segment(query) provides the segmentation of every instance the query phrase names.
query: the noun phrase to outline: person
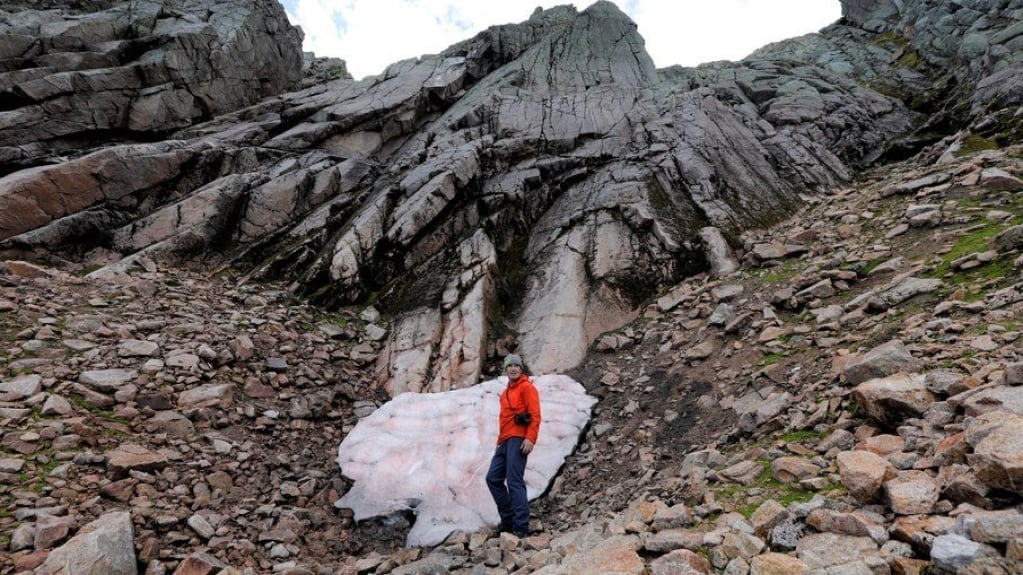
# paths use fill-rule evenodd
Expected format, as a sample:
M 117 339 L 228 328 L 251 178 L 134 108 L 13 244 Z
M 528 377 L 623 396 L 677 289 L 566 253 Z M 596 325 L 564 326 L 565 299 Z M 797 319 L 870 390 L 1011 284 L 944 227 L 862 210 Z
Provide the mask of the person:
M 511 353 L 502 361 L 508 380 L 507 386 L 500 396 L 499 429 L 497 444 L 486 478 L 486 482 L 496 504 L 501 520 L 500 531 L 512 533 L 522 538 L 529 534 L 530 513 L 524 474 L 528 456 L 532 451 L 537 440 L 541 417 L 539 393 L 525 372 L 521 356 Z

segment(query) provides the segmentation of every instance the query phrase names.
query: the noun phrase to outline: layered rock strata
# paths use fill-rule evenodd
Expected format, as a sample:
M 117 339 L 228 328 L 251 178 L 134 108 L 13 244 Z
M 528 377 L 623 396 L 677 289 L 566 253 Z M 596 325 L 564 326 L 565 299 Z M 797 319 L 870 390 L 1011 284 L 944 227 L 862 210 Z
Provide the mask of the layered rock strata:
M 1018 3 L 977 1 L 939 7 L 924 3 L 846 3 L 844 20 L 818 33 L 767 47 L 741 62 L 656 70 L 633 23 L 611 4 L 602 1 L 581 12 L 565 7 L 537 12 L 522 24 L 494 27 L 437 55 L 395 63 L 379 76 L 359 81 L 340 79 L 281 95 L 174 133 L 174 140 L 99 150 L 58 164 L 17 171 L 0 181 L 0 247 L 19 256 L 57 251 L 122 268 L 139 258 L 196 258 L 215 265 L 237 265 L 253 278 L 287 278 L 295 292 L 325 306 L 373 300 L 393 319 L 387 354 L 378 367 L 381 383 L 392 391 L 457 388 L 476 382 L 497 337 L 511 335 L 536 369 L 549 372 L 577 365 L 596 336 L 627 323 L 658 288 L 710 267 L 700 230 L 714 228 L 735 247 L 742 231 L 783 220 L 806 201 L 849 180 L 856 169 L 950 136 L 961 145 L 990 144 L 1015 133 L 1011 119 L 1018 105 L 1011 89 L 1017 58 Z M 118 178 L 120 167 L 146 178 Z M 289 63 L 294 54 L 282 50 L 279 63 Z

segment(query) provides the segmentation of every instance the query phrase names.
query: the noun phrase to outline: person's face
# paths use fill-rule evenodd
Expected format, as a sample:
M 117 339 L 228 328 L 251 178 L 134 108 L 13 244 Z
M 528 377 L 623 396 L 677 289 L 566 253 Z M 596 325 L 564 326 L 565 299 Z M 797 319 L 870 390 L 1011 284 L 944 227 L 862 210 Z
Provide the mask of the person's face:
M 510 381 L 514 381 L 518 379 L 522 374 L 522 366 L 515 364 L 510 364 L 505 369 L 506 373 Z

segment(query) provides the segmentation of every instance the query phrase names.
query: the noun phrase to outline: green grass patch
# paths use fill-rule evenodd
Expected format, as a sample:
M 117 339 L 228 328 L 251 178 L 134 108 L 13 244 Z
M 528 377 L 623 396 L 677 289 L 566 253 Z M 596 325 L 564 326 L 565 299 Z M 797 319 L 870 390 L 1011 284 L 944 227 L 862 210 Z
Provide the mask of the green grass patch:
M 787 443 L 795 443 L 807 440 L 817 440 L 823 438 L 824 434 L 820 432 L 809 430 L 800 430 L 785 434 L 781 438 L 781 440 Z
M 785 354 L 777 352 L 767 353 L 757 364 L 757 367 L 765 367 L 776 364 L 784 358 Z
M 774 285 L 787 282 L 798 275 L 800 260 L 789 260 L 781 265 L 766 269 L 761 272 L 760 277 L 761 281 L 770 285 Z
M 954 156 L 961 157 L 971 155 L 982 151 L 999 149 L 999 145 L 994 141 L 990 140 L 978 135 L 969 135 L 963 140 L 959 149 L 954 152 Z
M 924 62 L 919 53 L 914 50 L 906 50 L 898 60 L 899 65 L 903 67 L 915 70 L 921 69 L 924 65 Z
M 123 425 L 130 425 L 130 420 L 123 418 L 114 416 L 112 411 L 104 409 L 89 402 L 81 394 L 71 394 L 69 399 L 73 404 L 106 421 Z
M 992 248 L 990 240 L 1008 228 L 1019 224 L 1021 218 L 1017 215 L 1008 223 L 988 223 L 960 237 L 949 252 L 943 255 L 940 263 L 930 272 L 924 275 L 931 278 L 938 278 L 944 281 L 947 289 L 952 290 L 971 284 L 987 282 L 994 288 L 1002 279 L 1015 276 L 1010 258 L 1003 255 L 986 264 L 967 270 L 953 270 L 952 262 L 967 255 L 987 251 Z M 977 293 L 967 294 L 975 300 L 980 299 L 984 296 L 983 290 Z
M 907 45 L 907 39 L 897 32 L 893 30 L 889 30 L 877 35 L 871 42 L 876 45 L 889 44 L 894 44 L 901 47 Z
M 60 466 L 63 462 L 58 460 L 51 455 L 47 455 L 48 461 L 44 463 L 36 462 L 37 470 L 41 476 L 46 476 L 50 474 L 53 470 Z
M 882 257 L 878 258 L 875 258 L 869 261 L 862 261 L 851 264 L 844 264 L 839 268 L 846 270 L 855 272 L 860 277 L 867 277 L 870 272 L 889 259 L 886 257 Z
M 103 265 L 99 264 L 90 264 L 85 266 L 80 270 L 78 275 L 81 277 L 84 277 L 91 273 L 96 271 L 104 267 Z
M 806 489 L 797 483 L 786 483 L 773 478 L 771 470 L 771 462 L 767 460 L 759 460 L 762 470 L 753 484 L 745 486 L 739 485 L 725 485 L 715 490 L 717 497 L 723 504 L 727 504 L 737 512 L 748 518 L 766 501 L 772 499 L 786 507 L 792 503 L 805 502 L 813 498 L 818 492 Z M 755 503 L 747 500 L 747 491 L 757 488 L 760 492 Z M 833 486 L 829 486 L 827 490 L 832 490 Z M 805 438 L 809 435 L 799 435 Z M 801 432 L 807 434 L 814 432 Z M 793 435 L 800 433 L 796 431 Z

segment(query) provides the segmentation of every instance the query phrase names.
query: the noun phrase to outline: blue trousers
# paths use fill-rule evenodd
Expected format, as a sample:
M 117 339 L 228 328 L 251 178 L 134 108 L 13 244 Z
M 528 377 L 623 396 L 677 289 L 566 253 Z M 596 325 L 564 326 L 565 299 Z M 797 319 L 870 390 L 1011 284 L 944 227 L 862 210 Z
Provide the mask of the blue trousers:
M 527 456 L 520 451 L 524 438 L 520 437 L 512 437 L 500 444 L 493 455 L 490 467 L 486 477 L 487 484 L 495 502 L 501 519 L 501 527 L 519 534 L 528 533 L 530 517 L 526 485 L 524 479 Z

